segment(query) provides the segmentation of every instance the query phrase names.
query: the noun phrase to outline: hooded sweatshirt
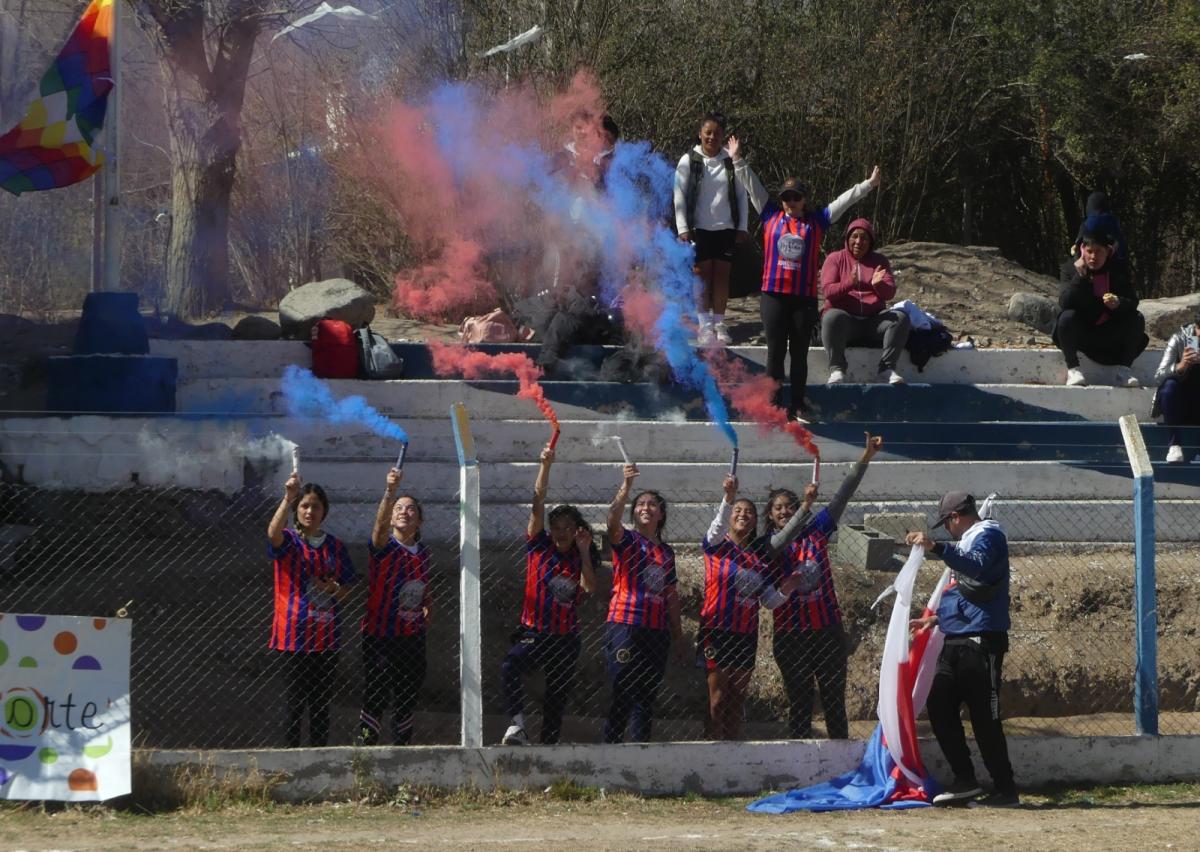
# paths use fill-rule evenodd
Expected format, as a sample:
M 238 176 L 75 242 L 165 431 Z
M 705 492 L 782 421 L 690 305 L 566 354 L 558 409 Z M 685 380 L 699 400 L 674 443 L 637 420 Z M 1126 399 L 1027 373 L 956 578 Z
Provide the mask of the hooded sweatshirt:
M 745 185 L 740 181 L 735 181 L 735 191 L 737 195 L 738 221 L 734 223 L 728 195 L 729 179 L 725 165 L 728 154 L 723 148 L 716 157 L 708 157 L 697 144 L 692 150 L 703 158 L 703 169 L 694 214 L 694 227 L 699 230 L 715 231 L 724 230 L 747 230 L 748 212 Z M 682 234 L 688 231 L 686 197 L 688 184 L 691 178 L 690 152 L 683 155 L 677 165 L 674 182 L 674 203 L 677 231 Z
M 871 316 L 886 310 L 888 301 L 896 294 L 896 286 L 889 262 L 883 255 L 875 251 L 876 236 L 870 222 L 864 218 L 854 219 L 847 227 L 844 236 L 844 248 L 828 255 L 821 270 L 821 281 L 824 297 L 824 309 L 838 308 L 856 316 Z M 849 235 L 856 229 L 864 229 L 870 237 L 870 249 L 862 259 L 854 258 L 848 247 Z M 884 269 L 883 280 L 877 285 L 871 285 L 877 268 Z

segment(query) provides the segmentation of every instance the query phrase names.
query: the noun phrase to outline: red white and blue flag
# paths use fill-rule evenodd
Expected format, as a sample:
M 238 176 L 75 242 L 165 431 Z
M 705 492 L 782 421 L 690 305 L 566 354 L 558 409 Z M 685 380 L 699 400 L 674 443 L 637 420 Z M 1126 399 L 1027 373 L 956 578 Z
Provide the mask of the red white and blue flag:
M 910 643 L 909 626 L 913 589 L 918 571 L 924 561 L 924 549 L 916 545 L 892 586 L 880 599 L 892 591 L 896 593 L 881 664 L 878 715 L 880 722 L 867 743 L 864 757 L 856 770 L 820 784 L 760 799 L 748 806 L 749 811 L 775 814 L 799 811 L 824 811 L 875 808 L 897 809 L 926 806 L 939 789 L 921 761 L 915 718 L 925 706 L 944 637 L 936 626 L 916 632 Z M 925 616 L 935 614 L 950 576 L 946 569 L 924 609 Z

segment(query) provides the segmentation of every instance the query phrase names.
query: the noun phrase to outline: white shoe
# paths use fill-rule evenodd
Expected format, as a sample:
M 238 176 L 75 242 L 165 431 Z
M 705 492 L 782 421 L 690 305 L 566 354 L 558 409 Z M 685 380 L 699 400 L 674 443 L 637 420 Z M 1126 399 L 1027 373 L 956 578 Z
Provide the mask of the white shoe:
M 1117 371 L 1117 379 L 1116 386 L 1121 387 L 1136 388 L 1140 387 L 1140 383 L 1130 368 L 1121 367 Z
M 839 384 L 845 382 L 845 375 L 843 370 L 839 368 L 835 368 L 831 370 L 826 384 L 830 385 Z
M 529 745 L 529 741 L 526 733 L 524 729 L 516 725 L 511 725 L 507 730 L 502 740 L 502 745 L 519 746 Z
M 1166 457 L 1166 462 L 1174 464 L 1179 463 L 1183 463 L 1185 460 L 1181 445 L 1174 444 L 1176 445 L 1170 445 Z
M 1067 371 L 1066 386 L 1086 386 L 1088 383 L 1086 378 L 1079 368 L 1069 368 Z
M 727 344 L 731 343 L 731 337 L 724 322 L 716 322 L 712 327 L 716 340 L 721 344 Z
M 698 327 L 697 336 L 697 346 L 712 346 L 715 336 L 713 326 L 708 324 L 702 324 Z
M 894 370 L 890 369 L 879 372 L 880 379 L 890 385 L 901 385 L 906 383 L 905 378 Z

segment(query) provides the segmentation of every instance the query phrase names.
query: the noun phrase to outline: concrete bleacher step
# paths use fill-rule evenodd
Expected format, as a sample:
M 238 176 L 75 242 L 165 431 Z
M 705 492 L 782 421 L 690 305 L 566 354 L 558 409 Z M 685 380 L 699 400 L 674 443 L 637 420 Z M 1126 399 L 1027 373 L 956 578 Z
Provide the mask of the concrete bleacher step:
M 952 350 L 931 360 L 920 373 L 903 354 L 898 368 L 910 381 L 943 384 L 1036 384 L 1061 385 L 1065 379 L 1065 363 L 1057 349 L 988 349 Z M 207 378 L 278 378 L 288 364 L 311 365 L 311 352 L 302 341 L 207 341 L 151 340 L 151 355 L 178 358 L 180 381 Z M 407 378 L 434 378 L 427 348 L 421 343 L 396 343 L 393 348 L 405 358 Z M 878 351 L 851 347 L 847 352 L 850 381 L 874 382 Z M 576 347 L 568 352 L 571 362 L 591 370 L 616 347 Z M 810 383 L 823 383 L 828 374 L 828 361 L 823 349 L 813 346 L 808 353 Z M 1147 350 L 1134 363 L 1134 372 L 1144 384 L 1150 384 L 1162 351 Z M 1114 383 L 1115 369 L 1094 364 L 1085 357 L 1081 364 L 1091 380 L 1096 384 Z M 766 364 L 766 347 L 730 347 L 729 351 L 757 368 Z M 509 344 L 472 347 L 489 352 L 523 352 L 535 358 L 539 348 L 536 344 Z
M 1002 498 L 997 504 L 994 517 L 1003 524 L 1011 542 L 1038 542 L 1070 545 L 1081 552 L 1115 543 L 1133 543 L 1134 523 L 1128 500 L 1035 500 Z M 486 500 L 481 503 L 481 537 L 487 552 L 499 548 L 517 555 L 529 509 L 528 501 Z M 677 544 L 697 544 L 712 519 L 717 502 L 680 501 L 668 494 L 670 515 L 665 538 Z M 1156 537 L 1159 542 L 1183 543 L 1195 541 L 1196 500 L 1156 500 Z M 354 541 L 364 541 L 369 536 L 378 502 L 361 499 L 336 501 L 326 527 L 336 535 Z M 860 500 L 849 503 L 842 524 L 861 523 L 865 515 L 883 512 L 923 515 L 930 524 L 936 513 L 936 498 L 897 500 Z M 459 502 L 422 499 L 424 517 L 423 536 L 431 541 L 456 543 L 459 533 Z M 575 504 L 598 533 L 604 529 L 609 503 L 579 503 Z M 551 506 L 567 497 L 552 485 L 548 498 Z
M 917 492 L 936 496 L 958 488 L 978 495 L 994 491 L 1030 499 L 1053 499 L 1071 495 L 1096 499 L 1128 499 L 1133 491 L 1129 464 L 990 461 L 948 462 L 882 462 L 873 463 L 857 493 L 861 499 L 892 499 Z M 636 487 L 653 489 L 687 499 L 703 499 L 707 493 L 718 496 L 728 463 L 718 460 L 708 463 L 642 461 Z M 601 502 L 611 499 L 620 481 L 620 464 L 616 462 L 556 464 L 553 480 L 556 487 L 578 502 Z M 380 463 L 315 461 L 305 463 L 304 478 L 321 483 L 334 496 L 354 496 L 376 485 L 382 478 Z M 737 473 L 741 490 L 752 495 L 764 494 L 773 487 L 791 487 L 799 491 L 811 478 L 810 463 L 742 463 Z M 448 464 L 415 462 L 405 465 L 404 485 L 431 500 L 448 500 L 458 491 L 456 469 Z M 536 462 L 499 462 L 486 465 L 483 487 L 512 500 L 526 500 L 536 475 Z M 1163 498 L 1198 496 L 1200 483 L 1200 466 L 1178 467 L 1179 477 L 1173 481 L 1156 481 L 1156 496 Z M 823 492 L 829 496 L 851 467 L 848 461 L 821 465 Z
M 1069 388 L 1034 385 L 935 385 L 913 384 L 898 387 L 847 384 L 832 387 L 811 385 L 806 391 L 817 422 L 860 421 L 976 422 L 999 421 L 1047 422 L 1081 420 L 1113 421 L 1127 412 L 1147 419 L 1154 390 L 1096 386 Z M 496 420 L 529 418 L 536 410 L 531 402 L 516 397 L 516 381 L 405 380 L 389 381 L 328 380 L 328 384 L 335 397 L 360 396 L 385 415 L 396 418 L 427 417 L 449 411 L 452 404 L 460 401 L 478 418 Z M 653 419 L 669 422 L 710 419 L 698 395 L 680 388 L 598 382 L 546 382 L 542 386 L 561 418 L 586 420 Z M 288 410 L 278 379 L 251 378 L 181 380 L 176 396 L 180 413 L 233 417 L 283 416 Z

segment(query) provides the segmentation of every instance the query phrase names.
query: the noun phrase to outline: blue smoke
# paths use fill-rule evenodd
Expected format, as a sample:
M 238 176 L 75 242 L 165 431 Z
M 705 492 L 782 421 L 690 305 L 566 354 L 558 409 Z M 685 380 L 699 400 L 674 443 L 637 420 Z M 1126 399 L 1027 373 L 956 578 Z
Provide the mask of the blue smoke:
M 483 126 L 482 93 L 476 87 L 455 83 L 440 86 L 430 95 L 428 110 L 439 149 L 450 165 L 461 190 L 474 172 L 482 168 L 518 193 L 526 193 L 543 217 L 581 233 L 586 243 L 600 247 L 600 292 L 607 304 L 613 303 L 635 270 L 660 292 L 664 308 L 655 325 L 657 347 L 667 359 L 677 382 L 700 393 L 710 418 L 735 447 L 738 436 L 729 421 L 728 409 L 709 367 L 689 342 L 687 320 L 694 308 L 693 248 L 679 241 L 667 223 L 672 220 L 674 166 L 645 141 L 618 142 L 606 179 L 606 198 L 588 198 L 558 175 L 551 174 L 550 159 L 536 143 L 495 142 L 496 130 Z
M 289 416 L 299 419 L 320 420 L 335 424 L 360 424 L 379 436 L 407 443 L 409 439 L 405 430 L 369 405 L 362 396 L 354 396 L 335 400 L 328 386 L 306 369 L 288 364 L 280 381 Z

